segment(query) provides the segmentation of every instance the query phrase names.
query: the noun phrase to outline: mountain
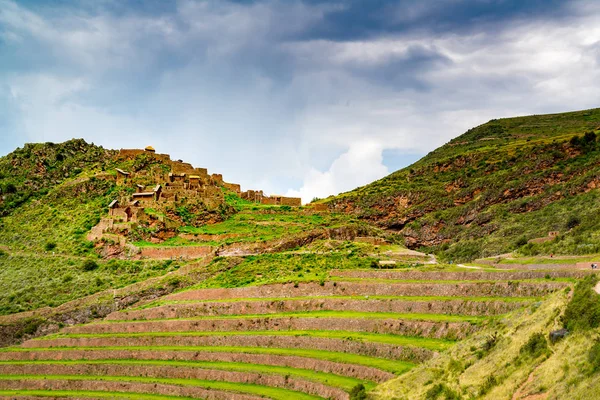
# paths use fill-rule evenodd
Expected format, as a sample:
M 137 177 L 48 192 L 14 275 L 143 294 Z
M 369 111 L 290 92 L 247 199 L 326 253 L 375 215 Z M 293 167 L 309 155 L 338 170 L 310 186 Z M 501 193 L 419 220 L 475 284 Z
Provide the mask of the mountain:
M 583 111 L 492 120 L 470 130 L 430 153 L 419 161 L 380 180 L 324 201 L 334 210 L 345 212 L 402 236 L 408 247 L 436 253 L 444 260 L 462 261 L 504 253 L 515 250 L 527 255 L 546 254 L 590 254 L 600 252 L 600 206 L 598 190 L 600 186 L 600 146 L 597 139 L 600 128 L 600 108 Z M 547 241 L 550 232 L 557 237 Z

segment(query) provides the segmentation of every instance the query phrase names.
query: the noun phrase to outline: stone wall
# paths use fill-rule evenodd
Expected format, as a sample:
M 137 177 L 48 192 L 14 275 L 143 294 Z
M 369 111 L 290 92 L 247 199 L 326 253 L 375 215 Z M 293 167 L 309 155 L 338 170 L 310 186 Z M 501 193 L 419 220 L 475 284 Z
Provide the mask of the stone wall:
M 249 395 L 212 389 L 206 389 L 199 387 L 173 385 L 154 383 L 82 380 L 62 380 L 38 379 L 34 380 L 26 379 L 21 380 L 16 377 L 14 379 L 8 380 L 0 380 L 0 390 L 59 390 L 82 391 L 100 391 L 155 394 L 201 398 L 207 400 L 264 400 L 264 398 L 259 396 Z
M 416 347 L 374 342 L 364 342 L 360 340 L 329 338 L 305 336 L 245 335 L 241 332 L 235 336 L 230 335 L 224 336 L 215 335 L 211 336 L 151 336 L 129 337 L 94 337 L 72 338 L 59 338 L 44 340 L 36 340 L 25 342 L 22 347 L 36 348 L 63 347 L 114 347 L 137 346 L 145 347 L 160 346 L 199 346 L 222 347 L 251 347 L 274 348 L 315 349 L 326 351 L 331 351 L 412 362 L 422 362 L 432 357 L 434 352 L 420 347 Z
M 224 182 L 222 183 L 224 187 L 238 194 L 238 196 L 241 192 L 241 186 L 238 184 L 236 184 Z
M 102 323 L 64 328 L 64 333 L 87 334 L 156 332 L 223 331 L 270 331 L 293 330 L 334 330 L 358 332 L 384 333 L 411 336 L 420 336 L 434 338 L 440 338 L 461 339 L 474 332 L 476 327 L 468 322 L 446 322 L 393 319 L 336 318 L 321 317 L 317 318 L 303 317 L 287 317 L 268 316 L 260 318 L 221 319 L 135 321 Z
M 395 377 L 393 373 L 370 367 L 353 364 L 347 364 L 305 357 L 282 355 L 227 352 L 208 352 L 180 350 L 176 351 L 166 350 L 131 350 L 125 349 L 113 350 L 70 350 L 55 349 L 50 351 L 10 351 L 0 352 L 0 360 L 100 360 L 123 359 L 149 360 L 200 361 L 221 361 L 271 365 L 307 369 L 347 376 L 378 382 L 384 382 Z
M 571 285 L 567 282 L 546 281 L 542 282 L 514 282 L 508 281 L 500 282 L 430 283 L 392 283 L 370 282 L 350 282 L 326 282 L 322 287 L 318 282 L 300 283 L 296 288 L 294 283 L 282 284 L 274 284 L 236 288 L 203 289 L 186 291 L 169 295 L 164 300 L 216 300 L 232 298 L 271 298 L 309 296 L 325 296 L 340 295 L 353 296 L 357 295 L 364 296 L 466 296 L 493 297 L 497 296 L 508 297 L 539 297 Z
M 373 279 L 421 280 L 441 281 L 446 280 L 475 281 L 473 280 L 496 281 L 503 281 L 533 279 L 560 278 L 581 278 L 589 275 L 593 271 L 580 271 L 574 270 L 568 271 L 506 271 L 492 272 L 488 271 L 456 272 L 444 272 L 406 271 L 398 270 L 394 271 L 344 270 L 334 270 L 330 272 L 330 276 L 335 277 L 350 278 Z
M 189 304 L 178 304 L 166 305 L 140 310 L 136 310 L 113 313 L 105 319 L 110 320 L 141 320 L 187 318 L 199 316 L 211 316 L 257 314 L 273 314 L 285 312 L 295 312 L 329 310 L 334 311 L 379 312 L 462 315 L 469 315 L 474 316 L 503 314 L 531 303 L 526 301 L 470 301 L 461 299 L 434 301 L 417 301 L 394 299 L 351 299 L 329 298 L 316 298 L 314 299 L 292 300 L 281 300 L 222 302 L 212 302 Z
M 192 259 L 201 258 L 213 253 L 214 249 L 210 246 L 180 246 L 176 247 L 140 247 L 142 258 L 163 259 L 177 259 L 181 258 L 188 259 Z
M 353 241 L 367 243 L 374 245 L 383 245 L 388 243 L 385 239 L 377 237 L 363 236 L 361 237 L 356 237 Z
M 349 395 L 342 390 L 316 382 L 308 381 L 298 377 L 273 374 L 267 374 L 252 372 L 242 372 L 179 366 L 175 367 L 171 366 L 138 365 L 96 364 L 62 365 L 58 364 L 48 365 L 0 365 L 0 374 L 37 375 L 59 375 L 124 376 L 179 379 L 192 379 L 246 383 L 287 389 L 311 394 L 326 398 L 341 400 L 347 400 Z

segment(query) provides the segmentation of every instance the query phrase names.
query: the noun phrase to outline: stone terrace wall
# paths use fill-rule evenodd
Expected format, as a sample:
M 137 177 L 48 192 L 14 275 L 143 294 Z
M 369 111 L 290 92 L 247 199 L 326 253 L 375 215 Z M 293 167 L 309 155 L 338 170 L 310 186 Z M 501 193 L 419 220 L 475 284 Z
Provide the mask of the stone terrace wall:
M 103 323 L 76 326 L 65 328 L 62 332 L 79 334 L 83 333 L 90 334 L 118 333 L 209 331 L 213 332 L 224 331 L 254 331 L 309 330 L 336 330 L 358 332 L 384 333 L 411 336 L 421 336 L 435 338 L 455 338 L 460 339 L 475 331 L 475 326 L 467 322 L 443 322 L 391 319 L 337 318 L 268 317 L 264 318 L 189 320 L 169 320 Z
M 172 351 L 150 350 L 69 350 L 0 352 L 0 360 L 104 360 L 125 359 L 148 360 L 201 361 L 224 361 L 292 367 L 320 371 L 378 382 L 384 382 L 395 377 L 393 373 L 370 367 L 353 364 L 348 364 L 316 359 L 304 357 L 263 354 L 252 354 L 229 352 Z
M 228 288 L 192 290 L 169 295 L 163 299 L 168 300 L 213 300 L 237 298 L 266 298 L 308 296 L 354 295 L 411 296 L 469 296 L 538 297 L 569 286 L 569 283 L 548 281 L 540 282 L 508 282 L 432 283 L 386 283 L 364 282 L 326 282 L 322 287 L 318 282 L 300 283 L 297 288 L 293 283 L 281 284 L 276 284 L 227 289 Z
M 415 313 L 449 314 L 466 315 L 492 315 L 503 314 L 529 304 L 529 302 L 481 301 L 454 300 L 432 301 L 408 301 L 393 299 L 366 299 L 362 300 L 331 298 L 317 298 L 302 300 L 249 301 L 229 302 L 212 302 L 192 304 L 178 304 L 166 305 L 140 310 L 125 311 L 113 313 L 106 317 L 107 320 L 130 320 L 186 318 L 200 316 L 236 315 L 251 314 L 265 314 L 285 312 L 312 311 L 326 310 L 345 311 Z
M 210 246 L 180 246 L 176 247 L 141 247 L 141 256 L 145 258 L 160 259 L 175 259 L 179 258 L 190 259 L 202 258 L 210 254 L 215 250 Z
M 94 381 L 92 380 L 78 380 L 74 381 L 64 380 L 46 380 L 42 379 L 34 380 L 23 380 L 15 379 L 13 380 L 0 380 L 0 390 L 61 390 L 84 391 L 110 391 L 136 393 L 158 394 L 201 398 L 208 400 L 264 400 L 263 397 L 256 396 L 195 387 L 151 383 L 129 382 Z
M 159 378 L 192 379 L 245 383 L 275 387 L 298 391 L 336 400 L 348 400 L 348 394 L 342 390 L 316 382 L 309 381 L 299 378 L 269 374 L 216 370 L 188 367 L 157 366 L 115 365 L 100 365 L 96 364 L 82 365 L 30 365 L 0 365 L 0 374 L 41 375 L 79 375 L 110 376 L 130 376 Z
M 72 338 L 59 338 L 44 340 L 34 340 L 24 343 L 23 347 L 35 348 L 44 347 L 108 347 L 141 346 L 208 346 L 215 347 L 224 346 L 247 347 L 314 349 L 347 353 L 382 358 L 416 362 L 422 362 L 432 357 L 434 352 L 423 348 L 402 346 L 384 343 L 372 342 L 364 342 L 357 340 L 328 338 L 304 336 L 261 336 L 253 335 L 248 337 L 242 333 L 238 336 L 152 336 L 130 337 L 94 337 Z
M 437 272 L 415 271 L 399 271 L 401 270 L 383 271 L 339 270 L 330 271 L 330 276 L 341 277 L 346 277 L 366 279 L 372 278 L 379 279 L 420 280 L 460 280 L 464 281 L 475 280 L 512 280 L 535 279 L 542 279 L 547 277 L 554 278 L 581 278 L 594 272 L 590 271 L 512 271 L 490 272 L 486 271 L 460 272 Z

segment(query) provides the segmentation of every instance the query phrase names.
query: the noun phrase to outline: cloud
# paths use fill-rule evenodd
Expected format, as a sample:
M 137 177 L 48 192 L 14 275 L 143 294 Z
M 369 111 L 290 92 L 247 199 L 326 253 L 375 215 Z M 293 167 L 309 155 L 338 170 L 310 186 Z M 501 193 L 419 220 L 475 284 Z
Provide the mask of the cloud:
M 389 173 L 387 167 L 382 164 L 382 147 L 378 142 L 365 141 L 352 143 L 346 152 L 341 155 L 333 162 L 328 170 L 324 172 L 311 168 L 306 174 L 304 178 L 304 185 L 298 190 L 289 190 L 285 195 L 292 196 L 298 196 L 302 198 L 303 203 L 310 202 L 313 198 L 317 197 L 321 198 L 326 197 L 332 193 L 338 193 L 353 188 L 358 185 L 363 185 L 383 177 Z
M 564 2 L 472 1 L 356 1 L 351 2 L 283 1 L 222 1 L 132 2 L 127 1 L 28 3 L 0 0 L 0 103 L 1 155 L 27 141 L 60 141 L 78 136 L 110 148 L 154 146 L 160 151 L 223 174 L 227 180 L 272 193 L 298 193 L 306 200 L 348 190 L 378 178 L 490 118 L 595 107 L 600 83 L 600 7 L 593 1 Z

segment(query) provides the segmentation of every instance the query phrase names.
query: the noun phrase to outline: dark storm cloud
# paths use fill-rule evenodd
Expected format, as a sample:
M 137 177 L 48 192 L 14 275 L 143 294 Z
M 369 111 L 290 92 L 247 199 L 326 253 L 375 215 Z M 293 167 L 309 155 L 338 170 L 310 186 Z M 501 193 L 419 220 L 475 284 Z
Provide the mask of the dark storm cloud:
M 424 0 L 417 1 L 409 0 L 391 1 L 387 0 L 350 0 L 352 1 L 330 2 L 340 7 L 327 13 L 322 20 L 300 35 L 302 39 L 356 40 L 377 37 L 383 35 L 405 34 L 413 32 L 447 33 L 477 30 L 496 29 L 498 25 L 517 18 L 532 18 L 536 19 L 557 18 L 570 18 L 572 9 L 568 7 L 571 2 L 567 0 Z M 320 1 L 308 1 L 312 4 L 324 4 Z

